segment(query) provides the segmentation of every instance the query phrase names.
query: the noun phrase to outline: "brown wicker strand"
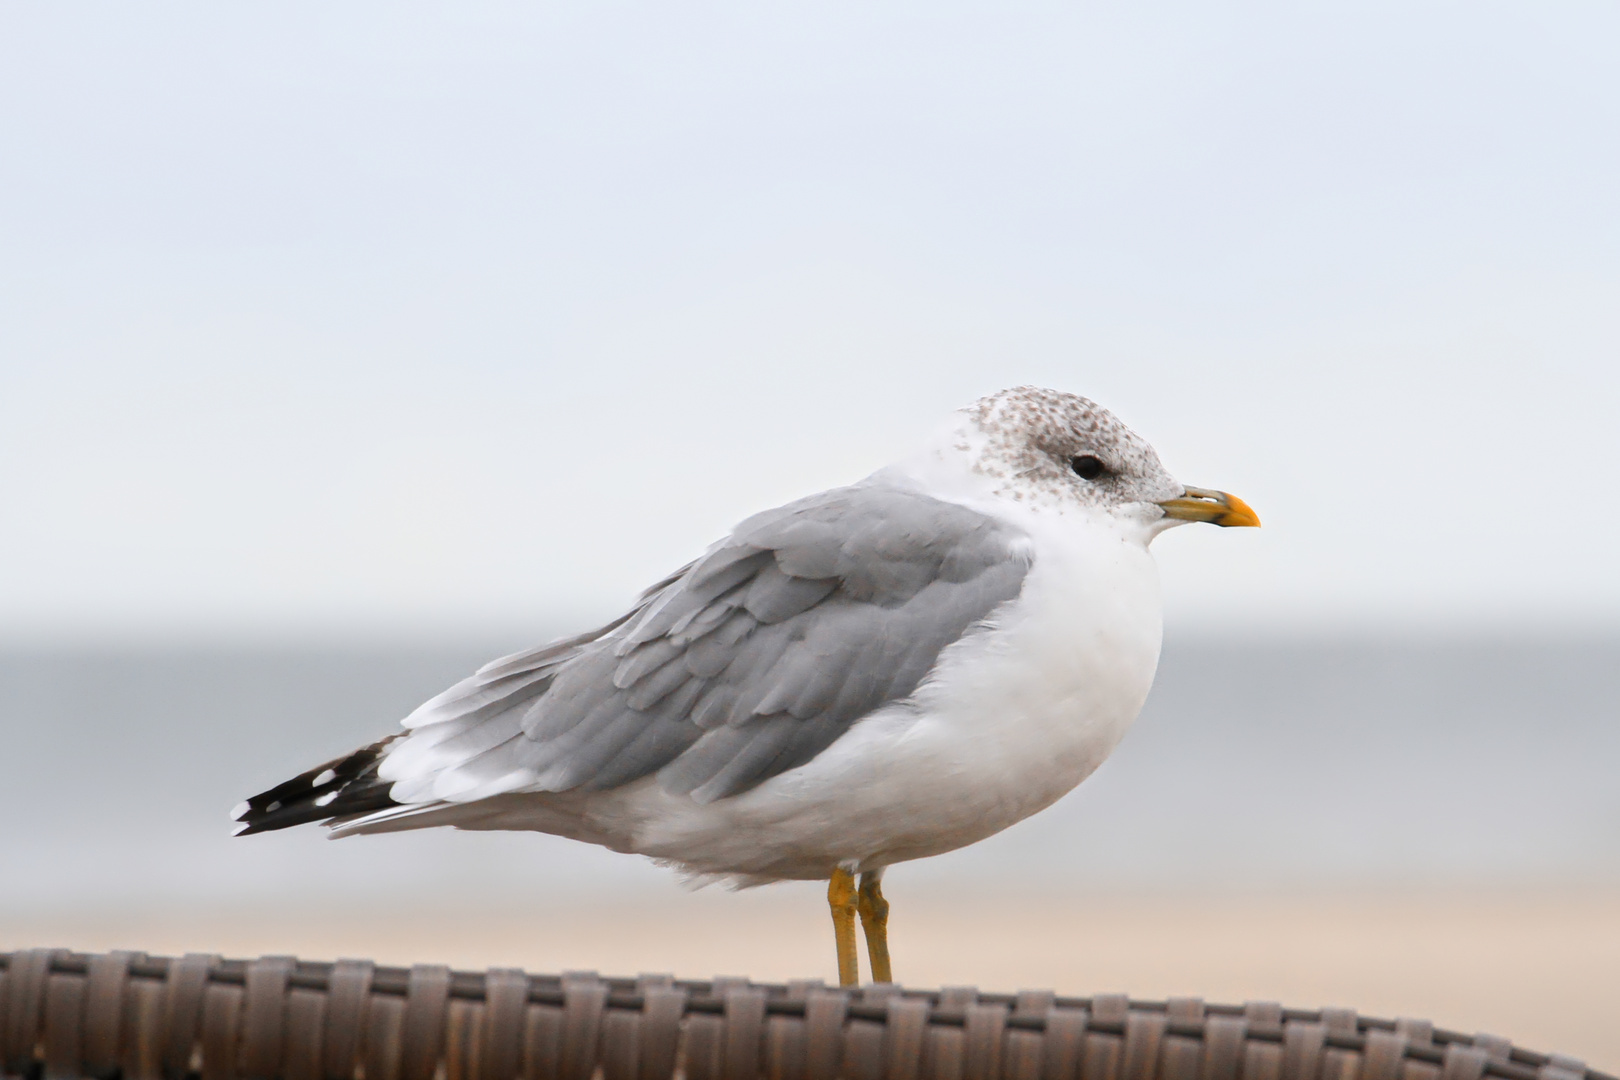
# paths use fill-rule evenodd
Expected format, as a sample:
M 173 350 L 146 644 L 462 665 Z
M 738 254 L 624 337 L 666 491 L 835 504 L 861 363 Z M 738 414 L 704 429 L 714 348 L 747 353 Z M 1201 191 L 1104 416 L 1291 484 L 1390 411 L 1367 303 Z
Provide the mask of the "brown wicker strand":
M 1043 991 L 987 995 L 967 986 L 917 992 L 890 983 L 847 992 L 809 981 L 774 986 L 731 977 L 702 982 L 652 975 L 617 980 L 582 971 L 547 977 L 506 968 L 471 974 L 431 965 L 391 969 L 356 960 L 306 964 L 282 955 L 242 961 L 195 954 L 175 959 L 133 953 L 81 954 L 37 948 L 0 955 L 0 1061 L 6 1077 L 42 1080 L 594 1080 L 895 1080 L 1615 1080 L 1568 1056 L 1533 1054 L 1497 1037 L 1437 1030 L 1425 1020 L 1366 1018 L 1349 1009 L 1287 1010 L 1273 1003 L 1212 1004 L 1195 997 L 1144 1003 L 1113 994 L 1071 999 Z

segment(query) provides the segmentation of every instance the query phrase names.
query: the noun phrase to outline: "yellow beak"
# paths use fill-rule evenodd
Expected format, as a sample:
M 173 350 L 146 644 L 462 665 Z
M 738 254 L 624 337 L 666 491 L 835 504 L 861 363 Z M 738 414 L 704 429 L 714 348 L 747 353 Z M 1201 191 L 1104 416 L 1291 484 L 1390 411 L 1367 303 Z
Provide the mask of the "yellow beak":
M 1260 527 L 1260 521 L 1255 512 L 1238 497 L 1218 490 L 1186 487 L 1183 497 L 1166 500 L 1158 504 L 1163 508 L 1167 517 L 1182 520 L 1211 523 L 1224 527 Z

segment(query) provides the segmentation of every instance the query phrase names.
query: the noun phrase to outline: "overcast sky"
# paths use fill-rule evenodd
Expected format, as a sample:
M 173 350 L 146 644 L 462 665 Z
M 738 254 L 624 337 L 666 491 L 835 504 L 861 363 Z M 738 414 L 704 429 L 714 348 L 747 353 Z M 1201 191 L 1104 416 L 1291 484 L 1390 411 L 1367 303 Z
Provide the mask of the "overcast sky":
M 1620 7 L 1606 3 L 499 4 L 7 4 L 0 12 L 0 636 L 10 640 L 545 632 L 606 613 L 757 508 L 859 477 L 904 452 L 949 410 L 1003 386 L 1032 381 L 1094 396 L 1145 434 L 1181 480 L 1239 492 L 1266 520 L 1264 530 L 1181 529 L 1157 542 L 1172 626 L 1620 624 L 1616 459 L 1620 444 Z

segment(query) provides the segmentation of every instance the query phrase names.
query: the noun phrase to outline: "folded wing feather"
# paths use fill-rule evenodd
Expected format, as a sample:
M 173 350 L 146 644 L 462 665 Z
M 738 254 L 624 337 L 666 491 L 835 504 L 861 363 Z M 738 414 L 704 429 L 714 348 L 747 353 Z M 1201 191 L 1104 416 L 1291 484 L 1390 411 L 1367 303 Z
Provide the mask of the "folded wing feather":
M 820 494 L 752 517 L 698 560 L 649 590 L 626 616 L 595 632 L 498 660 L 418 708 L 404 723 L 409 730 L 383 747 L 363 787 L 342 791 L 323 815 L 350 822 L 375 809 L 382 786 L 395 806 L 469 802 L 500 793 L 611 789 L 656 774 L 664 788 L 705 802 L 732 796 L 812 759 L 864 717 L 915 692 L 946 648 L 1019 594 L 1029 565 L 1017 530 L 986 515 L 906 489 L 869 482 Z

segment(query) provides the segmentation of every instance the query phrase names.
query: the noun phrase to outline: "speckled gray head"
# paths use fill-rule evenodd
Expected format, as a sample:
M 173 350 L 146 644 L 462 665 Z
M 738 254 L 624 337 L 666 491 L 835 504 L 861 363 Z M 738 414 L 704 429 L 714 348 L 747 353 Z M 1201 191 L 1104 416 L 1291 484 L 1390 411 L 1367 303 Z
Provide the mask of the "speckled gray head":
M 1051 505 L 1072 504 L 1100 508 L 1136 503 L 1156 504 L 1182 495 L 1185 488 L 1168 473 L 1149 444 L 1106 409 L 1085 397 L 1037 387 L 1017 386 L 986 397 L 963 410 L 979 436 L 974 470 L 999 482 L 996 495 Z
M 1151 445 L 1101 405 L 1081 396 L 1038 387 L 1019 386 L 990 395 L 960 411 L 934 452 L 968 463 L 976 493 L 1018 504 L 1030 511 L 1102 510 L 1132 518 L 1154 531 L 1184 521 L 1203 521 L 1225 526 L 1259 524 L 1257 517 L 1242 501 L 1223 492 L 1184 486 L 1165 469 Z M 905 471 L 915 476 L 920 462 L 914 461 Z

